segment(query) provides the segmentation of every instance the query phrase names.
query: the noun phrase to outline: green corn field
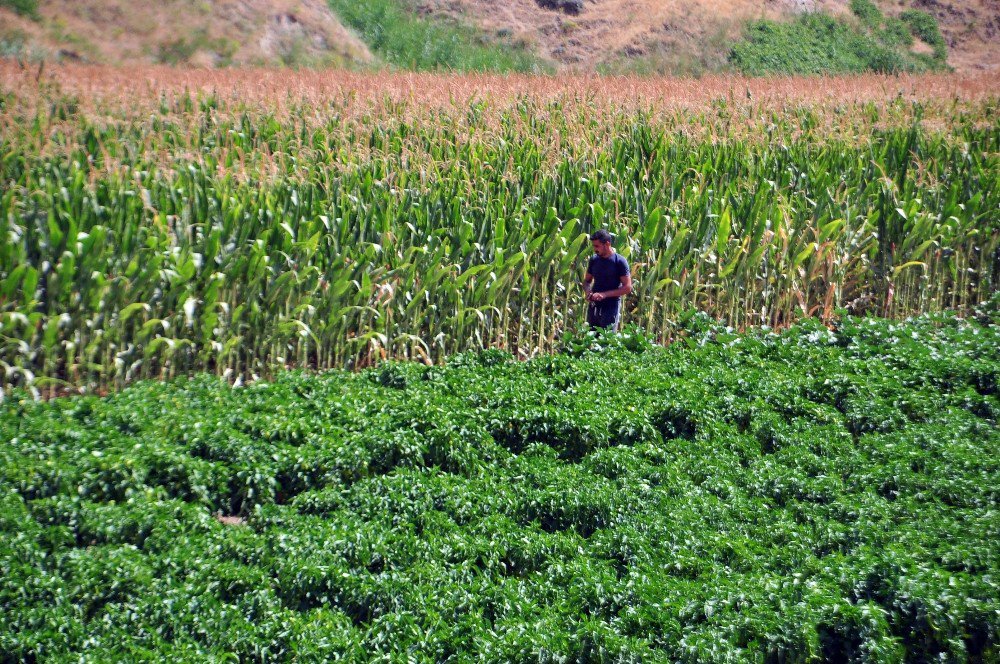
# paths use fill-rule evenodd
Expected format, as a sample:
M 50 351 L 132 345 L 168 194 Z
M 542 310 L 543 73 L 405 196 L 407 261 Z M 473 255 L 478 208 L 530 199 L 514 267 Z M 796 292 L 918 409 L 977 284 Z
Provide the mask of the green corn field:
M 282 368 L 359 367 L 387 357 L 436 363 L 459 351 L 495 346 L 524 359 L 553 349 L 562 334 L 582 325 L 585 310 L 580 284 L 592 230 L 607 226 L 632 266 L 636 290 L 625 302 L 624 318 L 666 342 L 686 314 L 698 309 L 735 328 L 764 325 L 782 328 L 807 315 L 828 320 L 839 309 L 894 318 L 942 310 L 966 311 L 996 292 L 1000 273 L 1000 120 L 996 93 L 901 95 L 835 100 L 746 101 L 739 81 L 713 82 L 719 93 L 708 101 L 658 108 L 656 99 L 621 101 L 565 86 L 543 93 L 532 87 L 480 94 L 448 93 L 445 79 L 428 78 L 438 99 L 339 88 L 264 101 L 217 83 L 211 91 L 174 86 L 128 99 L 101 95 L 57 80 L 10 83 L 0 89 L 0 363 L 3 385 L 43 391 L 113 389 L 137 379 L 210 371 L 233 380 L 271 375 Z

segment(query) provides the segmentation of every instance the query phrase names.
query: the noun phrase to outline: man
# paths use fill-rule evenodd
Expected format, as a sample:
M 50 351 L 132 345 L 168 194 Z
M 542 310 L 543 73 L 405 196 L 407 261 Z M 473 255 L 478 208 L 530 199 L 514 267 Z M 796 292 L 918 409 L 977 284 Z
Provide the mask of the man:
M 590 236 L 595 255 L 590 258 L 584 280 L 584 290 L 589 303 L 587 320 L 593 329 L 598 327 L 617 331 L 620 315 L 620 298 L 633 290 L 629 265 L 626 259 L 617 253 L 611 245 L 612 236 L 607 230 L 601 229 Z

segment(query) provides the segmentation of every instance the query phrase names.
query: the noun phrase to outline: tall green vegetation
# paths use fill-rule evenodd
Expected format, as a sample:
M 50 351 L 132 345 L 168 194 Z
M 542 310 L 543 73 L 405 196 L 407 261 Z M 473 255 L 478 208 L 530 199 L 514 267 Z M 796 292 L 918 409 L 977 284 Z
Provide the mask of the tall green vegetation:
M 127 113 L 114 106 L 89 116 L 73 98 L 53 93 L 31 106 L 8 101 L 0 160 L 0 365 L 5 385 L 110 387 L 137 379 L 208 370 L 228 377 L 267 375 L 280 368 L 354 366 L 390 356 L 437 362 L 458 351 L 495 345 L 525 358 L 552 349 L 563 332 L 581 324 L 585 313 L 579 287 L 590 232 L 605 225 L 620 237 L 617 247 L 633 264 L 637 286 L 624 315 L 666 341 L 683 313 L 695 307 L 734 326 L 784 326 L 805 315 L 829 318 L 839 306 L 894 317 L 944 309 L 966 310 L 999 288 L 1000 132 L 993 102 L 950 107 L 946 133 L 923 127 L 921 106 L 906 100 L 839 107 L 822 116 L 811 106 L 761 112 L 756 124 L 739 129 L 727 102 L 667 116 L 568 96 L 423 107 L 406 101 L 288 103 L 280 113 L 212 96 L 163 96 L 160 107 Z M 707 137 L 689 136 L 692 126 L 705 128 Z
M 384 62 L 401 69 L 443 71 L 539 72 L 543 69 L 541 62 L 525 46 L 489 40 L 488 36 L 472 26 L 431 20 L 418 16 L 398 0 L 373 0 L 362 2 L 351 0 L 329 0 L 329 4 L 343 22 L 354 30 Z
M 934 53 L 934 58 L 943 61 L 947 56 L 947 45 L 941 32 L 936 19 L 925 11 L 911 9 L 901 13 L 900 18 L 910 29 L 912 34 L 931 46 Z
M 33 18 L 38 18 L 38 0 L 0 0 L 0 8 L 12 9 L 15 13 L 27 16 Z
M 729 61 L 742 72 L 757 75 L 774 73 L 783 74 L 856 73 L 868 72 L 891 73 L 947 70 L 947 49 L 935 19 L 925 12 L 914 10 L 903 12 L 899 18 L 885 16 L 872 0 L 851 0 L 850 7 L 860 25 L 819 13 L 807 13 L 790 22 L 756 21 L 748 26 L 745 39 L 732 48 Z M 915 35 L 935 48 L 932 56 L 909 52 Z
M 276 381 L 233 388 L 214 377 L 143 383 L 107 398 L 84 397 L 37 403 L 22 392 L 0 405 L 0 646 L 5 661 L 328 661 L 647 662 L 996 662 L 1000 656 L 1000 427 L 1000 299 L 968 319 L 937 315 L 904 322 L 843 317 L 831 329 L 812 319 L 781 333 L 734 334 L 703 316 L 692 316 L 677 331 L 679 342 L 660 349 L 631 331 L 610 339 L 579 335 L 565 340 L 564 353 L 521 362 L 498 350 L 452 356 L 444 367 L 390 362 L 364 372 L 284 373 Z
M 850 5 L 851 12 L 868 28 L 872 30 L 878 29 L 881 25 L 884 18 L 882 13 L 873 0 L 851 0 Z

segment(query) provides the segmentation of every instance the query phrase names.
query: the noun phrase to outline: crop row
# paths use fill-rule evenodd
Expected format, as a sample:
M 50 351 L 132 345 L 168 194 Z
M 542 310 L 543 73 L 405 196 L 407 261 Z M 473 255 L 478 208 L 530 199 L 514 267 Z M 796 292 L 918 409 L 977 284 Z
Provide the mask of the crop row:
M 244 659 L 250 661 L 298 660 L 803 662 L 808 661 L 996 661 L 1000 653 L 1000 524 L 999 319 L 995 301 L 970 320 L 932 315 L 903 323 L 844 317 L 831 329 L 809 321 L 781 333 L 737 334 L 703 316 L 691 317 L 666 349 L 634 330 L 610 339 L 589 335 L 562 339 L 560 354 L 519 362 L 500 350 L 456 355 L 443 366 L 388 362 L 360 373 L 280 374 L 276 381 L 233 388 L 214 376 L 137 384 L 116 395 L 37 402 L 21 391 L 0 407 L 0 531 L 0 660 Z
M 619 238 L 616 248 L 632 262 L 637 292 L 626 303 L 625 317 L 665 341 L 692 306 L 735 326 L 784 326 L 806 315 L 830 318 L 839 307 L 893 317 L 944 309 L 967 310 L 997 289 L 1000 266 L 998 137 L 995 100 L 954 103 L 944 128 L 920 120 L 926 106 L 901 99 L 879 106 L 852 102 L 836 108 L 789 107 L 756 112 L 721 100 L 708 111 L 664 116 L 631 106 L 598 106 L 586 99 L 479 101 L 438 109 L 386 98 L 362 111 L 348 100 L 257 108 L 217 95 L 165 96 L 144 115 L 113 106 L 84 114 L 79 99 L 51 90 L 30 101 L 6 95 L 0 115 L 5 130 L 0 166 L 0 360 L 5 386 L 109 388 L 142 378 L 174 376 L 197 370 L 236 377 L 267 376 L 280 368 L 358 366 L 388 357 L 438 362 L 457 352 L 495 345 L 523 359 L 550 349 L 584 317 L 579 285 L 591 230 L 607 225 Z

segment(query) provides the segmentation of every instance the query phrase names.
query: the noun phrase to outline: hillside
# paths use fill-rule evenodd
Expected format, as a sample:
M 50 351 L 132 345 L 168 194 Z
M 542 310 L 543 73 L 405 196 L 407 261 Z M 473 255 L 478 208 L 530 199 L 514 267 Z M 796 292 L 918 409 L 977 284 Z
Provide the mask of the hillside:
M 970 71 L 979 69 L 1000 70 L 1000 49 L 996 46 L 1000 38 L 1000 0 L 918 0 L 914 5 L 929 12 L 938 19 L 950 50 L 949 62 L 957 71 Z M 897 0 L 896 4 L 903 5 L 901 1 Z
M 806 12 L 824 12 L 847 19 L 850 15 L 849 0 L 580 0 L 512 0 L 499 9 L 493 0 L 411 0 L 420 12 L 436 16 L 465 17 L 491 32 L 511 35 L 533 45 L 542 55 L 558 63 L 561 69 L 657 71 L 664 73 L 698 73 L 725 68 L 728 53 L 748 20 L 761 19 L 785 20 Z M 1000 68 L 1000 50 L 994 45 L 1000 36 L 1000 0 L 881 0 L 877 5 L 890 16 L 908 9 L 926 10 L 938 20 L 949 49 L 949 64 L 959 72 Z
M 165 63 L 204 66 L 253 65 L 333 66 L 383 66 L 423 69 L 473 69 L 576 72 L 699 74 L 730 69 L 729 55 L 750 21 L 765 19 L 786 22 L 806 13 L 822 12 L 857 26 L 848 0 L 512 0 L 499 4 L 491 0 L 381 0 L 365 3 L 331 0 L 225 0 L 210 3 L 187 0 L 166 0 L 134 10 L 126 0 L 0 0 L 0 56 L 68 60 L 113 64 Z M 925 11 L 937 20 L 946 43 L 948 64 L 959 72 L 1000 69 L 1000 50 L 993 45 L 1000 37 L 1000 0 L 878 0 L 879 9 L 892 18 L 909 9 Z M 931 53 L 931 46 L 919 40 L 907 48 L 915 53 Z M 37 3 L 36 17 L 24 11 Z
M 255 65 L 271 66 L 300 65 L 314 66 L 355 65 L 368 62 L 373 58 L 366 45 L 343 26 L 323 0 L 223 0 L 208 2 L 189 0 L 162 0 L 156 3 L 145 3 L 138 12 L 129 0 L 40 0 L 35 18 L 0 7 L 0 53 L 32 59 L 43 58 L 121 65 L 145 63 L 184 64 L 200 66 Z
M 736 39 L 747 20 L 760 17 L 781 18 L 798 7 L 839 13 L 845 3 L 838 0 L 792 0 L 779 2 L 756 0 L 603 0 L 584 0 L 580 12 L 567 11 L 554 2 L 548 8 L 537 0 L 513 0 L 498 10 L 490 0 L 418 0 L 420 11 L 432 14 L 465 15 L 489 31 L 512 32 L 516 37 L 532 44 L 545 56 L 572 70 L 589 70 L 657 58 L 664 70 L 683 73 L 693 70 L 720 69 L 725 65 L 727 47 Z

